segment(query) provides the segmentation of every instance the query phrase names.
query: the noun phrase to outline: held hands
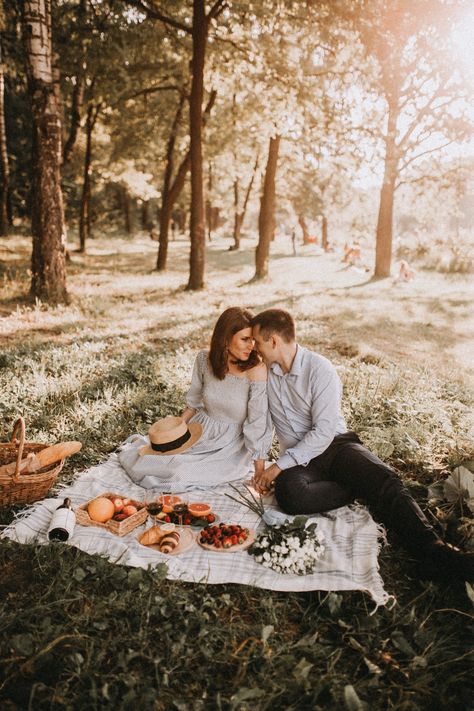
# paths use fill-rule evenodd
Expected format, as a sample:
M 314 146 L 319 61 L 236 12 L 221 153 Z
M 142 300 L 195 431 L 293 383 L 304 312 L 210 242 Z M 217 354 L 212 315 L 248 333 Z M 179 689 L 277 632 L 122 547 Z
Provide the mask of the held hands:
M 269 468 L 265 469 L 263 467 L 256 469 L 252 484 L 258 493 L 263 496 L 269 494 L 273 489 L 275 484 L 275 480 L 282 470 L 275 464 L 272 464 Z

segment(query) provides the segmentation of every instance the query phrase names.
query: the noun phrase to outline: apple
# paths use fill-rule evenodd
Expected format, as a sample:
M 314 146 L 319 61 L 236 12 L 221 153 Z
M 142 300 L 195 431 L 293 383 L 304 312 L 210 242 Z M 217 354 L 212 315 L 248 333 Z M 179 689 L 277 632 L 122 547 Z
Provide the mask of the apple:
M 123 513 L 118 513 L 114 515 L 113 520 L 120 522 L 121 521 L 125 520 L 127 517 L 127 515 Z
M 121 498 L 116 497 L 112 499 L 112 503 L 114 504 L 115 510 L 116 513 L 120 513 L 123 510 L 124 506 L 124 500 Z
M 131 516 L 136 513 L 137 513 L 138 509 L 133 505 L 127 505 L 123 507 L 122 513 L 126 515 L 127 517 Z
M 126 506 L 130 504 L 132 500 L 129 498 L 123 498 L 122 501 L 123 501 L 123 505 Z

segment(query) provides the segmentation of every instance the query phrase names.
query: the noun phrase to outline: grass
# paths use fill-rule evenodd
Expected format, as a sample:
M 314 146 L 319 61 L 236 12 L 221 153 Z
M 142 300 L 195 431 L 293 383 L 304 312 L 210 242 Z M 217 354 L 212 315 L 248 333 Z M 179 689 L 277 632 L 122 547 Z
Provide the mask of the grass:
M 172 270 L 167 276 L 153 274 L 154 247 L 143 239 L 94 242 L 87 257 L 73 256 L 68 285 L 75 299 L 69 308 L 50 309 L 20 300 L 27 284 L 27 241 L 16 236 L 7 241 L 14 255 L 7 264 L 0 301 L 0 411 L 5 439 L 17 414 L 24 413 L 30 440 L 80 439 L 85 445 L 61 473 L 61 482 L 70 481 L 76 473 L 104 458 L 132 431 L 144 432 L 158 416 L 180 412 L 195 350 L 205 345 L 215 316 L 230 303 L 246 303 L 257 309 L 274 304 L 285 305 L 297 314 L 301 341 L 335 361 L 345 384 L 345 415 L 367 444 L 397 468 L 426 507 L 425 486 L 461 462 L 474 458 L 469 382 L 471 367 L 457 333 L 468 335 L 472 322 L 464 301 L 470 299 L 460 275 L 419 275 L 419 282 L 399 291 L 389 284 L 365 284 L 361 272 L 341 272 L 337 256 L 310 252 L 301 263 L 290 256 L 291 246 L 277 244 L 273 281 L 251 286 L 251 247 L 245 247 L 234 264 L 221 243 L 211 245 L 208 291 L 200 295 L 184 292 L 187 244 L 171 244 Z M 113 709 L 262 711 L 268 709 L 392 709 L 396 710 L 467 709 L 472 706 L 472 607 L 463 584 L 436 584 L 417 581 L 414 564 L 395 544 L 383 550 L 379 559 L 387 591 L 397 594 L 397 606 L 370 614 L 373 605 L 360 593 L 283 594 L 240 586 L 205 586 L 166 581 L 162 567 L 152 571 L 125 568 L 62 545 L 24 546 L 0 541 L 0 700 L 2 709 Z M 373 327 L 374 301 L 390 315 L 390 322 Z M 20 506 L 1 510 L 1 523 L 9 523 Z M 460 526 L 447 530 L 453 541 L 460 540 Z M 434 313 L 435 289 L 445 311 Z M 411 343 L 399 340 L 410 332 Z M 451 343 L 447 353 L 439 347 Z

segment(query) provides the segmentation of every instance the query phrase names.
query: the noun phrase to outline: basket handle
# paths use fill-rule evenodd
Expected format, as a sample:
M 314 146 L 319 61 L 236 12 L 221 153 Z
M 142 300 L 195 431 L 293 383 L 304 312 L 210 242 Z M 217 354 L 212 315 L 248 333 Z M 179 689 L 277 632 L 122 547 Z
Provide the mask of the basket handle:
M 13 428 L 12 439 L 12 444 L 18 444 L 18 449 L 16 463 L 15 472 L 13 476 L 13 481 L 17 481 L 20 475 L 20 464 L 22 460 L 23 451 L 25 440 L 25 423 L 24 419 L 21 415 L 15 423 Z M 16 438 L 16 434 L 18 429 L 20 429 L 20 438 L 19 443 Z

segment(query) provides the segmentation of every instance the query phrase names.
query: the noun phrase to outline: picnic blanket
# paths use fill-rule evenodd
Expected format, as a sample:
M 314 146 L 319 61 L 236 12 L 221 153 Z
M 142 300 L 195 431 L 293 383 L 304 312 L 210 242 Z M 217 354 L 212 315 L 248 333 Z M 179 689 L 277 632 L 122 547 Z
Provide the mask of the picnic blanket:
M 72 536 L 67 543 L 87 553 L 105 556 L 113 563 L 143 568 L 166 562 L 168 579 L 211 584 L 234 583 L 250 585 L 278 591 L 304 591 L 317 590 L 328 591 L 359 590 L 368 593 L 377 606 L 386 604 L 391 597 L 385 590 L 378 568 L 377 558 L 383 531 L 375 522 L 365 507 L 354 505 L 311 517 L 324 534 L 326 550 L 316 572 L 305 576 L 280 574 L 259 564 L 246 551 L 230 552 L 215 552 L 202 549 L 198 544 L 178 556 L 168 556 L 140 545 L 137 539 L 149 523 L 142 525 L 123 537 L 119 537 L 99 527 L 76 525 Z M 106 491 L 143 501 L 146 491 L 133 483 L 119 463 L 117 455 L 113 453 L 107 461 L 86 471 L 71 484 L 60 491 L 57 497 L 69 497 L 75 507 Z M 49 543 L 46 533 L 53 511 L 58 507 L 58 498 L 52 498 L 34 504 L 21 513 L 3 532 L 2 536 L 21 543 Z M 228 522 L 259 530 L 265 527 L 264 522 L 246 507 L 230 499 L 225 493 L 236 494 L 227 484 L 219 488 L 193 490 L 191 500 L 206 501 L 224 522 Z M 276 518 L 290 518 L 279 512 L 274 498 L 266 498 L 265 505 L 269 514 Z

